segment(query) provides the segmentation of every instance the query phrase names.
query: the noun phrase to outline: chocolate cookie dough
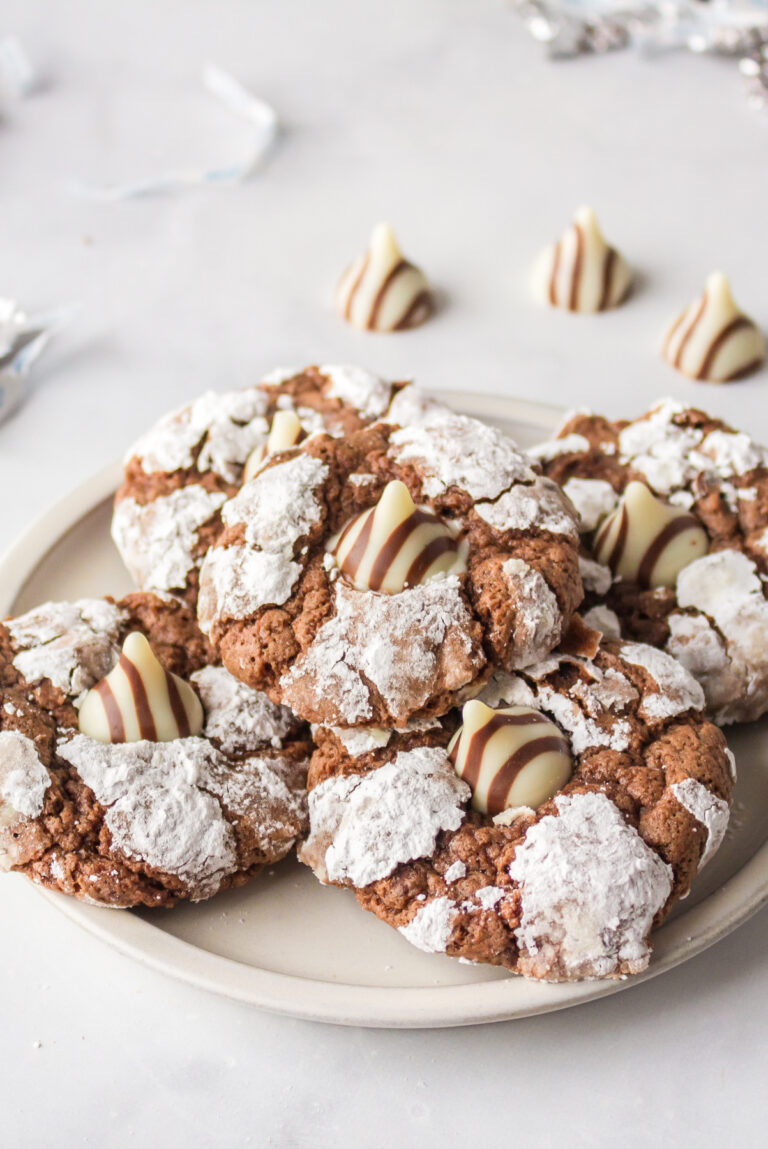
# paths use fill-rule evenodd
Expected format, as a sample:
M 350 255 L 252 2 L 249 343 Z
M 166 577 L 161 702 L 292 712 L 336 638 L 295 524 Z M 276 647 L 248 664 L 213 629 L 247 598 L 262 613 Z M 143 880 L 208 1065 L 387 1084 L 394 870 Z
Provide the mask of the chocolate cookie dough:
M 272 459 L 221 510 L 225 529 L 209 552 L 201 570 L 198 617 L 231 673 L 312 722 L 345 726 L 403 726 L 410 718 L 441 714 L 478 691 L 496 668 L 512 669 L 537 660 L 557 645 L 582 595 L 577 562 L 578 534 L 573 508 L 558 488 L 500 432 L 405 389 L 394 400 L 387 420 L 341 438 L 319 434 Z
M 604 631 L 647 642 L 676 656 L 703 686 L 710 715 L 720 724 L 755 720 L 768 709 L 768 603 L 765 596 L 768 573 L 768 453 L 751 438 L 703 412 L 666 399 L 637 420 L 612 422 L 596 414 L 578 413 L 568 419 L 555 438 L 534 451 L 580 512 L 586 547 L 582 565 L 590 621 Z M 672 554 L 672 544 L 679 545 L 685 532 L 689 544 L 686 554 Z
M 269 436 L 277 415 L 294 412 L 302 437 L 324 431 L 346 435 L 384 415 L 402 384 L 392 384 L 356 366 L 322 366 L 273 372 L 256 385 L 241 391 L 218 393 L 211 391 L 162 418 L 127 452 L 124 481 L 117 493 L 111 535 L 137 587 L 174 593 L 195 605 L 199 570 L 204 554 L 221 532 L 221 506 L 240 487 L 245 467 L 257 463 L 262 452 L 281 449 L 285 439 L 273 445 Z
M 520 672 L 494 676 L 481 696 L 445 718 L 395 731 L 318 730 L 309 775 L 310 832 L 298 854 L 323 882 L 352 888 L 360 903 L 421 949 L 505 967 L 516 973 L 547 980 L 616 977 L 643 971 L 650 957 L 649 935 L 719 847 L 727 826 L 735 766 L 721 731 L 702 718 L 703 690 L 673 658 L 645 645 L 608 640 L 577 622 L 561 650 Z M 515 805 L 521 796 L 536 805 Z M 495 786 L 497 803 L 488 807 Z
M 72 603 L 49 603 L 0 625 L 0 869 L 22 871 L 36 883 L 106 907 L 170 906 L 180 899 L 200 900 L 248 879 L 264 865 L 283 858 L 305 826 L 309 733 L 290 713 L 234 679 L 217 661 L 186 604 L 139 592 L 119 601 L 87 599 Z

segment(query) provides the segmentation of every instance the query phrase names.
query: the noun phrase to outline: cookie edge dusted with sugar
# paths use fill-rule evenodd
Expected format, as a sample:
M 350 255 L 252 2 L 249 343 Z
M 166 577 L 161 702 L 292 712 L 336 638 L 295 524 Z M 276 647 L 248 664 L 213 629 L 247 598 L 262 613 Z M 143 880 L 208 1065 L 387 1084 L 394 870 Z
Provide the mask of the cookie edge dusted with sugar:
M 95 599 L 46 604 L 0 625 L 0 869 L 23 873 L 36 883 L 98 905 L 164 907 L 182 899 L 199 900 L 242 882 L 286 854 L 306 826 L 305 779 L 311 744 L 306 726 L 233 678 L 220 665 L 185 603 L 139 591 L 118 602 Z M 134 630 L 147 636 L 166 673 L 187 679 L 204 700 L 205 726 L 199 735 L 165 741 L 101 742 L 78 731 L 78 706 L 94 685 L 114 670 L 124 638 Z
M 702 689 L 672 657 L 638 644 L 607 641 L 582 628 L 580 653 L 557 653 L 527 670 L 495 677 L 482 694 L 490 706 L 509 704 L 539 708 L 570 740 L 575 766 L 571 780 L 537 810 L 519 808 L 506 825 L 469 808 L 470 788 L 458 777 L 447 752 L 448 741 L 461 718 L 457 712 L 428 727 L 376 733 L 318 730 L 309 777 L 310 833 L 299 849 L 299 860 L 311 867 L 322 882 L 352 888 L 361 904 L 423 950 L 501 966 L 530 977 L 548 980 L 618 977 L 643 971 L 650 957 L 649 936 L 723 841 L 735 772 L 722 732 L 701 717 Z
M 413 717 L 442 713 L 477 691 L 496 666 L 508 668 L 538 659 L 557 645 L 581 597 L 575 516 L 569 502 L 500 431 L 437 405 L 408 403 L 415 420 L 404 427 L 381 421 L 342 440 L 318 435 L 266 464 L 221 511 L 226 530 L 204 559 L 197 615 L 231 672 L 311 721 L 339 725 L 402 725 Z M 401 479 L 418 505 L 457 528 L 468 549 L 468 574 L 450 574 L 390 595 L 355 589 L 339 573 L 325 546 L 348 521 L 375 505 L 387 483 Z M 406 639 L 411 645 L 410 659 L 405 658 Z
M 131 446 L 125 456 L 124 480 L 116 494 L 111 531 L 114 542 L 137 588 L 175 594 L 195 605 L 200 567 L 205 554 L 222 529 L 221 508 L 226 499 L 238 491 L 249 456 L 267 443 L 272 417 L 279 411 L 294 411 L 298 416 L 305 436 L 327 430 L 340 434 L 364 426 L 385 414 L 404 382 L 391 382 L 356 366 L 323 365 L 298 369 L 277 369 L 250 387 L 235 391 L 207 392 L 164 415 Z
M 768 658 L 751 636 L 768 634 L 768 607 L 764 583 L 768 572 L 768 452 L 745 434 L 693 407 L 666 398 L 634 421 L 611 421 L 585 411 L 568 416 L 555 438 L 534 449 L 548 474 L 560 484 L 580 511 L 588 535 L 616 505 L 620 494 L 632 479 L 642 481 L 664 500 L 696 515 L 708 533 L 709 553 L 681 569 L 673 589 L 644 590 L 628 582 L 614 581 L 607 568 L 586 567 L 587 606 L 599 607 L 627 637 L 655 645 L 681 660 L 706 690 L 708 712 L 718 724 L 757 720 L 768 707 Z

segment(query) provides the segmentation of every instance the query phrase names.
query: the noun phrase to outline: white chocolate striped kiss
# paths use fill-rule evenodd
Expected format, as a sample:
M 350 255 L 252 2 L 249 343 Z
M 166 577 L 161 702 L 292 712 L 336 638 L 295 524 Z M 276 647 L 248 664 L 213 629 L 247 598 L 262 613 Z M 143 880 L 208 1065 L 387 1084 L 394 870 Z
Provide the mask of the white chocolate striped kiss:
M 582 207 L 576 213 L 573 221 L 560 240 L 540 253 L 532 269 L 531 288 L 534 297 L 542 303 L 580 313 L 594 313 L 614 307 L 623 301 L 629 290 L 632 276 L 630 268 L 618 251 L 607 243 L 600 230 L 594 211 L 588 207 Z
M 674 587 L 679 572 L 690 563 L 706 554 L 708 550 L 708 536 L 698 519 L 692 514 L 656 498 L 643 482 L 634 481 L 629 483 L 617 507 L 606 519 L 598 531 L 593 546 L 596 559 L 622 578 L 649 588 Z
M 493 709 L 477 699 L 466 703 L 462 711 L 463 723 L 447 748 L 456 772 L 472 789 L 472 807 L 483 813 L 496 816 L 505 810 L 526 807 L 535 810 L 562 788 L 571 776 L 572 766 L 569 743 L 559 728 L 539 711 L 523 706 Z
M 253 478 L 263 462 L 268 456 L 293 447 L 300 441 L 303 435 L 303 427 L 296 413 L 290 410 L 280 410 L 275 413 L 266 442 L 253 450 L 246 461 L 243 474 L 243 484 Z
M 204 723 L 204 712 L 199 698 L 190 685 L 177 676 L 166 671 L 156 658 L 147 639 L 140 632 L 132 632 L 125 640 L 118 663 L 111 672 L 87 693 L 79 711 L 79 729 L 82 734 L 102 742 L 121 743 L 145 740 L 163 742 L 200 734 Z
M 456 536 L 450 526 L 428 510 L 416 507 L 405 484 L 397 479 L 386 485 L 377 504 L 354 518 L 329 542 L 327 548 L 341 571 L 357 589 L 379 591 L 390 594 L 398 593 L 408 587 L 425 583 L 440 574 L 457 574 L 466 571 L 466 546 Z
M 403 257 L 391 227 L 385 223 L 379 223 L 373 230 L 367 252 L 353 263 L 344 273 L 336 289 L 335 306 L 339 314 L 356 328 L 385 332 L 415 327 L 425 321 L 432 312 L 434 304 L 433 296 L 428 282 L 422 271 Z
M 765 358 L 766 350 L 765 337 L 753 320 L 744 314 L 734 301 L 727 277 L 718 271 L 707 278 L 705 290 L 675 321 L 667 333 L 663 347 L 663 356 L 669 364 L 693 379 L 712 382 L 726 382 L 740 378 L 759 367 Z

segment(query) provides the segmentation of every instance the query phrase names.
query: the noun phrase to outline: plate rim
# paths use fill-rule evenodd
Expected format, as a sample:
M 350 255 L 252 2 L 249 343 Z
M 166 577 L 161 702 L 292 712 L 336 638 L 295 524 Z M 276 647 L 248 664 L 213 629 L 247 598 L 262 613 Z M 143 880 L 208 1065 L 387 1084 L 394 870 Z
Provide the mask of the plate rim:
M 654 952 L 647 970 L 626 980 L 539 983 L 516 977 L 461 985 L 412 987 L 364 986 L 281 973 L 237 961 L 195 946 L 129 912 L 96 907 L 40 887 L 32 887 L 66 917 L 102 941 L 144 965 L 196 987 L 276 1013 L 300 1019 L 345 1025 L 394 1028 L 437 1028 L 510 1020 L 576 1006 L 638 985 L 699 954 L 737 928 L 768 902 L 768 841 L 727 882 L 687 912 L 663 925 L 654 935 Z M 27 580 L 53 547 L 91 512 L 113 495 L 122 478 L 122 464 L 116 461 L 87 478 L 32 522 L 0 557 L 0 610 L 5 616 Z M 562 407 L 504 396 L 442 391 L 437 393 L 472 414 L 499 416 L 551 427 L 564 413 Z

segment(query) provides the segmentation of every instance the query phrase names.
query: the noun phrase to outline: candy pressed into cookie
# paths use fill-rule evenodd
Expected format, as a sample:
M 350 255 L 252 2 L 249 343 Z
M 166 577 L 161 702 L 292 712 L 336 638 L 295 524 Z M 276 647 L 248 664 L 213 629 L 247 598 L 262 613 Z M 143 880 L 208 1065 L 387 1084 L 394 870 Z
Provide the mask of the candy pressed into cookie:
M 342 435 L 357 429 L 384 415 L 401 384 L 392 384 L 356 366 L 323 366 L 273 372 L 258 384 L 240 391 L 209 392 L 164 417 L 132 446 L 126 455 L 124 483 L 117 492 L 112 528 L 113 539 L 137 587 L 172 592 L 195 604 L 199 569 L 204 554 L 221 532 L 221 507 L 266 453 L 275 453 L 320 430 Z
M 309 775 L 310 832 L 298 855 L 322 881 L 353 889 L 359 902 L 422 950 L 505 967 L 514 972 L 546 980 L 616 977 L 643 971 L 650 957 L 649 935 L 719 847 L 727 827 L 735 767 L 721 730 L 702 718 L 703 690 L 673 658 L 645 645 L 608 640 L 576 622 L 563 649 L 520 672 L 494 676 L 481 696 L 448 716 L 395 731 L 318 730 Z
M 603 630 L 649 643 L 678 657 L 703 686 L 710 715 L 719 723 L 755 720 L 768 709 L 768 603 L 765 596 L 768 571 L 768 452 L 745 434 L 704 413 L 667 399 L 633 422 L 612 422 L 591 413 L 571 415 L 554 439 L 535 450 L 548 475 L 560 483 L 581 514 L 585 542 L 592 556 L 581 563 L 591 621 Z
M 541 657 L 558 644 L 581 597 L 577 558 L 578 536 L 573 508 L 557 487 L 499 431 L 448 410 L 408 387 L 395 398 L 387 420 L 342 438 L 319 434 L 275 458 L 267 458 L 259 472 L 221 510 L 225 530 L 207 556 L 201 571 L 198 617 L 232 673 L 310 721 L 343 726 L 372 725 L 403 726 L 410 718 L 442 713 L 478 691 L 495 668 L 515 669 Z
M 307 729 L 289 712 L 231 677 L 198 630 L 191 610 L 179 601 L 138 592 L 120 601 L 86 599 L 71 603 L 49 603 L 0 625 L 0 869 L 22 872 L 39 884 L 106 907 L 170 906 L 180 899 L 200 900 L 243 881 L 287 853 L 306 825 L 306 769 L 311 746 Z

